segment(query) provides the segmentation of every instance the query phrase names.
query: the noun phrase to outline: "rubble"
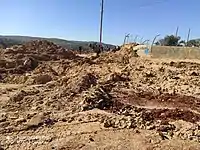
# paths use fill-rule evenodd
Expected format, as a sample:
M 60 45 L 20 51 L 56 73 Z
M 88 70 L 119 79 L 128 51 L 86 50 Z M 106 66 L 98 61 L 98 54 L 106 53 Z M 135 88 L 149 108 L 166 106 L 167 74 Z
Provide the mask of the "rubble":
M 109 108 L 112 107 L 112 103 L 111 98 L 112 98 L 110 94 L 106 93 L 105 89 L 103 87 L 95 86 L 97 87 L 92 87 L 90 91 L 86 93 L 83 94 L 83 100 L 81 104 L 82 106 L 82 110 L 88 110 L 96 108 L 104 110 Z
M 199 144 L 200 130 L 199 121 L 200 123 L 200 88 L 199 74 L 200 64 L 191 62 L 181 61 L 156 60 L 148 58 L 133 57 L 134 52 L 126 46 L 115 52 L 107 52 L 103 53 L 97 58 L 89 54 L 80 57 L 73 53 L 47 41 L 33 41 L 23 45 L 1 51 L 0 69 L 1 75 L 0 82 L 0 106 L 1 110 L 0 121 L 0 138 L 2 147 L 13 149 L 21 145 L 23 148 L 29 146 L 33 149 L 38 149 L 46 145 L 51 147 L 55 143 L 60 144 L 71 136 L 74 141 L 70 141 L 71 147 L 76 148 L 75 142 L 83 142 L 83 143 L 99 141 L 97 136 L 113 135 L 112 140 L 117 134 L 122 135 L 124 139 L 128 139 L 130 135 L 132 140 L 143 134 L 150 142 L 159 137 L 154 141 L 160 141 L 157 145 L 162 145 L 162 140 L 174 141 L 174 139 L 185 140 Z M 20 144 L 7 137 L 8 135 L 17 141 L 20 137 Z M 84 149 L 94 149 L 89 146 Z M 182 121 L 182 125 L 176 124 Z M 123 135 L 126 130 L 128 134 Z M 144 135 L 147 133 L 151 134 L 148 136 Z
M 122 129 L 126 128 L 130 129 L 131 128 L 135 128 L 136 126 L 133 118 L 129 117 L 111 117 L 113 118 L 108 118 L 104 120 L 103 125 L 105 128 L 109 128 L 109 127 Z

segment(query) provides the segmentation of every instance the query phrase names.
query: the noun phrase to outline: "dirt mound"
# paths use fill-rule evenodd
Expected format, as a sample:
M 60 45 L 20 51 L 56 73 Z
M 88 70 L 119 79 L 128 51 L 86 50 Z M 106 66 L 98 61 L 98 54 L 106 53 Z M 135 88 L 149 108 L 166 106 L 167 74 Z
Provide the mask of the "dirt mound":
M 76 61 L 80 59 L 76 54 L 69 50 L 67 50 L 51 42 L 44 40 L 36 40 L 38 41 L 34 41 L 28 42 L 22 45 L 16 46 L 10 47 L 12 48 L 3 49 L 1 53 L 0 54 L 1 58 L 0 63 L 0 71 L 3 75 L 4 81 L 7 82 L 13 77 L 8 77 L 13 75 L 20 74 L 20 75 L 29 72 L 29 73 L 35 69 L 42 71 L 41 69 L 41 65 L 40 64 L 45 61 L 55 61 L 63 59 L 71 60 L 72 61 Z M 11 78 L 9 79 L 4 79 L 7 77 Z M 55 70 L 54 72 L 54 76 L 56 74 Z M 39 68 L 36 67 L 40 66 L 39 67 Z M 43 69 L 45 68 L 44 66 Z
M 96 61 L 97 63 L 104 62 L 102 61 L 109 63 L 118 63 L 129 64 L 129 59 L 138 57 L 137 53 L 133 48 L 139 44 L 136 43 L 132 43 L 130 44 L 126 44 L 122 46 L 121 46 L 120 50 L 119 50 L 115 52 L 107 52 L 101 55 L 101 57 L 99 57 Z
M 69 95 L 71 97 L 75 97 L 81 95 L 81 93 L 88 90 L 89 88 L 94 86 L 98 84 L 97 83 L 98 79 L 96 75 L 91 73 L 87 73 L 85 74 L 83 73 L 82 75 L 78 76 L 75 75 L 71 76 L 67 77 L 69 76 L 64 76 L 64 77 L 58 80 L 58 83 L 64 87 L 65 95 Z
M 65 49 L 51 42 L 44 40 L 37 40 L 35 41 L 31 41 L 19 46 L 15 46 L 5 50 L 4 51 L 3 55 L 7 58 L 12 59 L 21 59 L 27 56 L 30 57 L 32 57 L 38 60 L 43 60 L 43 61 L 47 60 L 51 60 L 66 59 L 75 59 L 76 57 L 76 56 L 72 51 L 68 51 Z

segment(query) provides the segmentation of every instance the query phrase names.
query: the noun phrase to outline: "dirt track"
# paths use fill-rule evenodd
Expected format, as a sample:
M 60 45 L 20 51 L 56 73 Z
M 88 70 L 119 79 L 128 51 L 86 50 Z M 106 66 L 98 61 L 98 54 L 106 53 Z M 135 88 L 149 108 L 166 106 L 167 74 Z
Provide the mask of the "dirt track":
M 133 58 L 128 50 L 123 49 L 115 53 L 104 53 L 98 59 L 91 55 L 77 56 L 72 52 L 63 50 L 52 43 L 39 41 L 37 42 L 29 43 L 21 47 L 15 47 L 14 50 L 4 50 L 1 54 L 0 68 L 1 74 L 0 93 L 1 97 L 0 106 L 0 145 L 5 149 L 115 149 L 142 149 L 146 150 L 153 149 L 200 149 L 200 103 L 199 72 L 200 64 L 191 62 L 179 61 L 159 60 L 148 58 Z M 22 64 L 29 57 L 33 58 L 35 66 Z M 55 52 L 58 48 L 59 52 Z

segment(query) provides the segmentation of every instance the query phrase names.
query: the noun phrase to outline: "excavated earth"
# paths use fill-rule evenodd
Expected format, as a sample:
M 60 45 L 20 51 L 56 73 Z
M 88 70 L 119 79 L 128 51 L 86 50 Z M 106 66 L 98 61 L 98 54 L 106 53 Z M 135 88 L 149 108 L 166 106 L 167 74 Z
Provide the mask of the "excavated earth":
M 23 45 L 1 50 L 0 56 L 0 150 L 7 149 L 13 150 L 21 149 L 26 150 L 30 149 L 47 150 L 51 149 L 62 150 L 91 149 L 114 150 L 118 149 L 143 150 L 162 150 L 175 149 L 196 150 L 200 149 L 200 62 L 196 61 L 160 60 L 149 58 L 134 57 L 130 51 L 124 48 L 119 51 L 102 53 L 100 57 L 96 57 L 90 54 L 83 55 L 79 55 L 64 49 L 48 41 L 34 41 Z M 33 65 L 25 65 L 24 61 L 31 58 Z

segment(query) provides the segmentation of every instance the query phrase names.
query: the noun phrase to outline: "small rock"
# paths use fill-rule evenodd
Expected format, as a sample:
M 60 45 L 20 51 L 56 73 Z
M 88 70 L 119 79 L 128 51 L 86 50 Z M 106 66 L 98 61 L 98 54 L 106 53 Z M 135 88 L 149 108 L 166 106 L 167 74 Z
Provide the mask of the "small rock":
M 169 64 L 170 66 L 174 66 L 175 62 L 171 61 Z
M 13 119 L 17 119 L 19 117 L 15 116 L 11 116 L 8 118 Z
M 66 118 L 62 118 L 61 121 L 63 122 L 67 122 Z
M 128 122 L 127 124 L 127 128 L 129 128 L 133 127 L 132 124 L 132 122 Z
M 27 124 L 28 127 L 36 127 L 42 124 L 43 124 L 44 118 L 44 116 L 41 112 L 40 114 L 33 116 Z
M 147 130 L 151 130 L 155 129 L 155 125 L 150 125 L 146 127 Z
M 198 73 L 197 72 L 193 72 L 189 75 L 194 76 L 198 76 Z
M 10 99 L 15 102 L 18 102 L 24 99 L 24 97 L 28 94 L 24 91 L 22 90 L 18 92 L 13 95 Z
M 51 81 L 52 81 L 52 77 L 50 75 L 46 74 L 37 76 L 36 77 L 34 80 L 35 83 L 38 84 L 45 84 Z
M 120 123 L 121 122 L 117 119 L 115 122 L 115 125 L 119 125 Z
M 136 129 L 135 132 L 135 133 L 139 134 L 140 132 L 140 131 Z
M 72 135 L 72 132 L 71 131 L 67 131 L 66 134 L 68 136 Z
M 67 122 L 70 123 L 74 121 L 76 119 L 73 117 L 69 117 L 71 118 L 68 118 Z
M 38 109 L 38 106 L 34 106 L 30 109 L 34 111 Z
M 80 122 L 84 120 L 81 118 L 76 119 Z
M 194 135 L 200 137 L 200 130 L 198 129 L 194 131 Z
M 46 125 L 52 125 L 56 122 L 55 121 L 54 119 L 47 118 L 49 119 L 45 119 L 44 122 Z
M 159 70 L 161 72 L 165 72 L 165 68 L 164 67 L 160 67 Z
M 125 128 L 126 127 L 126 123 L 125 120 L 121 119 L 123 120 L 120 120 L 120 124 L 121 128 Z
M 173 131 L 169 131 L 168 134 L 171 138 L 172 137 L 174 136 L 174 132 Z
M 6 121 L 6 117 L 2 117 L 4 116 L 0 117 L 0 122 L 5 122 Z
M 150 120 L 149 122 L 148 120 L 146 123 L 147 126 L 150 126 L 151 124 Z
M 8 121 L 0 123 L 0 127 L 3 128 L 5 128 L 10 125 L 10 122 L 6 122 Z
M 105 120 L 103 125 L 104 125 L 105 128 L 111 127 L 112 126 L 111 121 L 112 120 Z
M 159 134 L 162 140 L 169 139 L 164 133 L 160 132 L 159 133 Z
M 38 113 L 32 112 L 31 112 L 27 114 L 27 118 L 30 119 L 35 115 Z
M 15 120 L 18 124 L 19 123 L 26 122 L 26 119 L 24 118 L 19 118 Z
M 83 104 L 81 107 L 81 111 L 85 111 L 90 109 L 88 108 L 91 107 L 87 104 Z
M 94 142 L 94 139 L 90 137 L 89 140 L 92 142 Z
M 177 80 L 181 78 L 177 76 L 171 78 Z
M 8 116 L 9 119 L 13 119 L 14 120 L 19 118 L 19 114 L 17 110 L 16 112 L 9 113 Z
M 162 125 L 159 127 L 158 127 L 157 131 L 166 132 L 170 131 L 175 129 L 175 126 L 173 125 L 168 124 L 170 125 Z
M 151 71 L 147 71 L 146 73 L 146 77 L 155 77 L 155 76 Z

